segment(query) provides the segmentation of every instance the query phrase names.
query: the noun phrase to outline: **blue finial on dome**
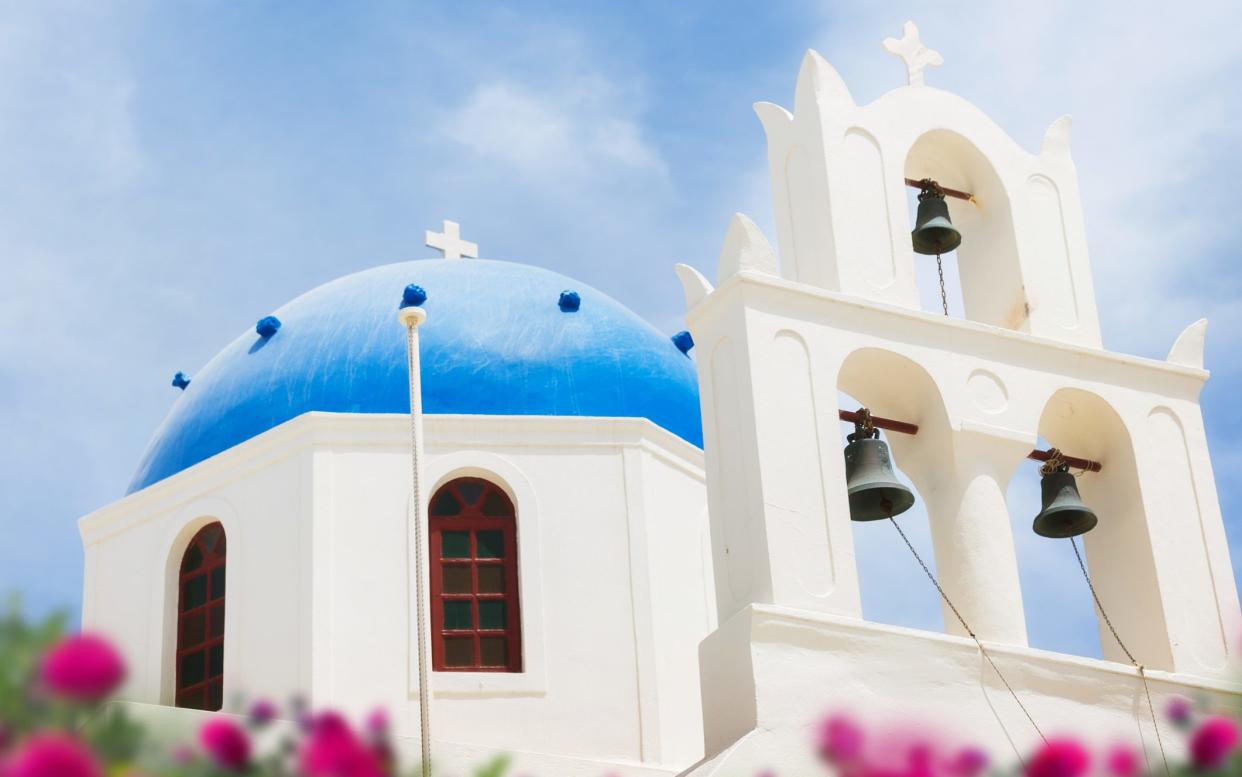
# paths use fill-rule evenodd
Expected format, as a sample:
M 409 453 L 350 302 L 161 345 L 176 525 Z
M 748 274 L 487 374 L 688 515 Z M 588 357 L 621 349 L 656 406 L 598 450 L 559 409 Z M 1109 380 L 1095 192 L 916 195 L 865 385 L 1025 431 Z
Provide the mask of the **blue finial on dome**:
M 563 312 L 575 312 L 579 310 L 581 303 L 581 298 L 577 291 L 570 290 L 561 291 L 559 298 L 558 305 Z
M 266 316 L 257 322 L 255 329 L 258 334 L 265 339 L 272 337 L 281 327 L 281 322 L 276 316 Z
M 408 284 L 404 290 L 400 309 L 411 307 L 421 307 L 428 297 L 426 291 L 420 286 L 416 284 Z
M 691 334 L 687 331 L 683 330 L 678 332 L 671 337 L 672 342 L 683 354 L 687 354 L 694 346 L 694 342 Z
M 190 384 L 191 379 L 182 372 L 178 370 L 173 377 L 171 384 L 172 386 L 184 391 L 186 387 Z

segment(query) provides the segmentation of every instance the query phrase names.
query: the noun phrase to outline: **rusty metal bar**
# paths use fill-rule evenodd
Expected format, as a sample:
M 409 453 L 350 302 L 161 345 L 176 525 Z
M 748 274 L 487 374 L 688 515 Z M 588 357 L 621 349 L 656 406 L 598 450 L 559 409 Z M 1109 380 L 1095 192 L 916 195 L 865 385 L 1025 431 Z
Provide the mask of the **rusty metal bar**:
M 871 419 L 873 425 L 877 428 L 899 433 L 913 435 L 918 433 L 919 425 L 873 415 Z M 1072 468 L 1092 472 L 1100 472 L 1103 466 L 1097 461 L 1062 454 L 1063 461 Z M 863 416 L 855 411 L 839 410 L 838 416 L 842 421 L 858 424 L 862 423 Z M 1051 454 L 1047 451 L 1033 450 L 1027 455 L 1028 459 L 1044 462 L 1049 460 Z
M 1084 470 L 1090 472 L 1100 472 L 1103 466 L 1098 462 L 1091 460 L 1066 455 L 1062 453 L 1061 457 L 1064 462 L 1072 468 Z M 1049 461 L 1050 456 L 1050 452 L 1046 451 L 1034 450 L 1026 458 L 1043 462 Z
M 941 192 L 947 196 L 970 201 L 974 200 L 973 194 L 941 186 L 940 187 Z M 917 189 L 922 189 L 922 184 L 921 180 L 910 179 L 906 178 L 904 183 L 909 187 Z
M 872 415 L 871 420 L 873 425 L 878 428 L 910 435 L 917 434 L 919 429 L 917 425 L 895 420 Z M 839 410 L 839 420 L 858 424 L 862 423 L 862 415 L 854 411 Z

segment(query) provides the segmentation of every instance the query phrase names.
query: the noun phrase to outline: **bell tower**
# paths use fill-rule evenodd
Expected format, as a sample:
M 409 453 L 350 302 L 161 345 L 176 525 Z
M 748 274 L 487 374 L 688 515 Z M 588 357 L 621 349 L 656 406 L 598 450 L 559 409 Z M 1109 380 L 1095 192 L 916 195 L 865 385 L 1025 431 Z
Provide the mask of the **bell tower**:
M 905 64 L 907 83 L 860 107 L 829 62 L 808 51 L 797 81 L 793 112 L 766 101 L 755 106 L 767 137 L 779 253 L 750 219 L 735 214 L 724 238 L 715 286 L 690 266 L 678 264 L 699 371 L 719 628 L 700 646 L 707 751 L 743 770 L 763 748 L 805 751 L 805 727 L 828 707 L 875 703 L 970 722 L 992 743 L 1035 741 L 1017 709 L 993 698 L 1004 687 L 946 607 L 947 635 L 885 626 L 862 620 L 839 417 L 838 395 L 846 391 L 879 416 L 900 420 L 918 433 L 886 435 L 894 458 L 926 502 L 939 582 L 1031 712 L 1053 726 L 1106 722 L 1133 730 L 1139 675 L 1100 621 L 1103 662 L 1029 649 L 1005 488 L 1042 437 L 1067 454 L 1100 465 L 1075 479 L 1098 524 L 1081 538 L 1100 602 L 1151 682 L 1153 697 L 1205 688 L 1220 693 L 1239 627 L 1239 604 L 1200 411 L 1205 320 L 1189 325 L 1164 362 L 1102 350 L 1075 167 L 1071 159 L 1068 116 L 1052 122 L 1037 153 L 1027 152 L 969 101 L 925 84 L 925 69 L 942 63 L 908 22 L 902 37 L 883 44 Z M 929 180 L 945 191 L 949 222 L 960 233 L 959 262 L 965 320 L 919 311 L 914 262 L 935 260 L 915 255 L 908 190 Z

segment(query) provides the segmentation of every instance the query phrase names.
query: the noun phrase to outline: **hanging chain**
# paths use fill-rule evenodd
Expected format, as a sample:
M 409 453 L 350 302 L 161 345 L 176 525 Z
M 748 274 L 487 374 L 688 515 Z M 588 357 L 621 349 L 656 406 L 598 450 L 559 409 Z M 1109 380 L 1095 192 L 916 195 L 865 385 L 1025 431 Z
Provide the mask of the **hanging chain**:
M 1122 640 L 1102 604 L 1074 537 L 1069 537 L 1079 566 L 1086 581 L 1096 606 L 1104 621 L 1116 642 L 1133 666 L 1135 666 L 1141 679 L 1166 775 L 1171 773 L 1160 732 L 1159 725 L 1146 676 L 1144 665 L 1138 662 Z M 1052 453 L 1059 455 L 1059 451 L 1052 449 Z
M 947 300 L 946 286 L 944 274 L 943 263 L 941 255 L 937 253 L 936 258 L 939 277 L 939 284 L 943 310 L 943 314 L 947 317 L 949 316 L 949 308 Z
M 891 525 L 895 528 L 926 575 L 955 616 L 963 628 L 976 644 L 980 652 L 996 673 L 1009 693 L 1043 741 L 1047 743 L 1047 739 L 1029 711 L 1010 684 L 980 640 L 943 589 L 934 575 L 918 553 L 903 530 L 893 517 L 890 508 L 888 518 Z

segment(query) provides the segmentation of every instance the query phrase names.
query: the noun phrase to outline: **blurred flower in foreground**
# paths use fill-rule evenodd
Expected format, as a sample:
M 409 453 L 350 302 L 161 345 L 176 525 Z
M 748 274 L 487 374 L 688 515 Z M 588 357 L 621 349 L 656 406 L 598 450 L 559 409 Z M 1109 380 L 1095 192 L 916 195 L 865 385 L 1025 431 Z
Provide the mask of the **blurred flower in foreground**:
M 1193 714 L 1193 708 L 1191 702 L 1184 697 L 1178 696 L 1171 697 L 1165 707 L 1165 713 L 1167 718 L 1173 723 L 1178 726 L 1185 726 L 1190 724 Z
M 43 733 L 30 737 L 3 771 L 5 777 L 102 777 L 103 771 L 89 748 L 69 735 L 61 733 Z
M 307 777 L 383 777 L 384 773 L 379 757 L 358 739 L 342 717 L 334 713 L 325 713 L 316 717 L 299 757 L 300 772 Z
M 1239 743 L 1239 730 L 1236 721 L 1223 716 L 1213 716 L 1206 719 L 1191 736 L 1188 747 L 1193 765 L 1200 770 L 1214 770 L 1222 767 Z
M 259 699 L 252 704 L 249 709 L 248 714 L 249 721 L 256 727 L 262 727 L 274 720 L 278 713 L 276 705 L 271 701 L 264 699 Z
M 117 688 L 124 679 L 126 671 L 123 659 L 117 651 L 107 640 L 95 635 L 85 633 L 79 635 L 67 637 L 52 647 L 44 657 L 40 670 L 40 678 L 45 688 L 56 695 L 82 702 L 95 702 L 101 700 Z
M 1141 767 L 1139 753 L 1127 745 L 1116 745 L 1107 752 L 1105 762 L 1107 773 L 1113 777 L 1138 777 Z
M 957 777 L 977 777 L 988 767 L 989 759 L 985 751 L 975 747 L 967 747 L 959 751 L 949 764 L 949 772 Z
M 1050 739 L 1040 748 L 1026 766 L 1026 777 L 1083 777 L 1088 771 L 1090 764 L 1090 757 L 1086 748 L 1075 740 L 1067 739 Z
M 244 730 L 232 721 L 225 718 L 214 718 L 204 723 L 199 731 L 199 740 L 204 750 L 216 765 L 226 770 L 242 772 L 249 766 L 251 747 L 249 738 Z
M 833 715 L 822 722 L 817 733 L 817 746 L 820 757 L 827 761 L 838 764 L 856 761 L 862 754 L 864 739 L 863 730 L 854 722 L 845 716 Z

